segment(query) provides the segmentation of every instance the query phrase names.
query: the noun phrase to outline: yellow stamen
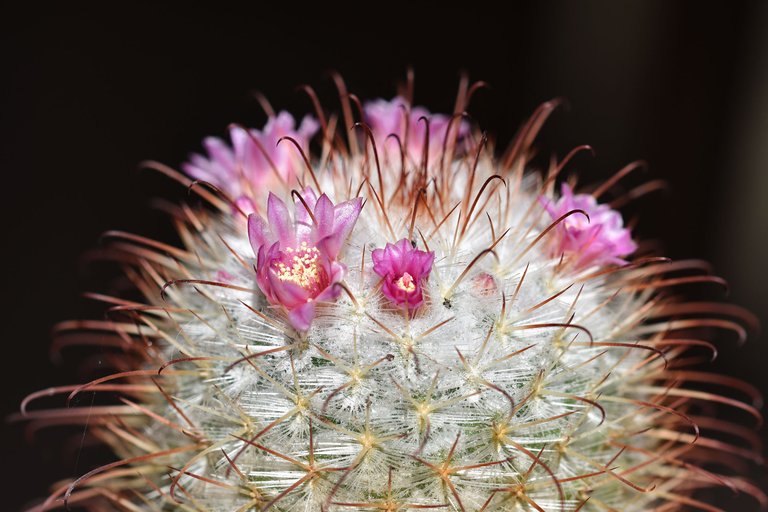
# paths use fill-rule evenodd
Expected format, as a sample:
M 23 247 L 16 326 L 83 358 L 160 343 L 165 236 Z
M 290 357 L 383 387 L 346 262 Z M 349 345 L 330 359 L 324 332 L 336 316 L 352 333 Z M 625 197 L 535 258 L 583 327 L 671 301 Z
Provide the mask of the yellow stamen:
M 291 256 L 290 260 L 287 264 L 283 262 L 278 262 L 276 267 L 277 273 L 277 277 L 282 281 L 289 281 L 298 285 L 304 288 L 309 288 L 317 284 L 319 277 L 320 270 L 317 262 L 321 253 L 315 246 L 308 246 L 306 242 L 302 242 L 298 248 L 285 248 L 284 253 Z
M 402 290 L 408 293 L 410 293 L 414 291 L 416 287 L 414 281 L 413 277 L 408 272 L 404 272 L 402 276 L 396 281 L 395 280 L 395 285 Z

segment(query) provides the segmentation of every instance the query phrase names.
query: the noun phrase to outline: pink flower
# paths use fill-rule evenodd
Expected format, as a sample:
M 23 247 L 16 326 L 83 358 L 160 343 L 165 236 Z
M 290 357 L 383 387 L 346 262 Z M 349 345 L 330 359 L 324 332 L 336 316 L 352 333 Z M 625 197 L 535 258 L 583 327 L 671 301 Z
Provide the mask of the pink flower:
M 211 183 L 225 192 L 249 213 L 253 211 L 251 198 L 261 189 L 278 179 L 270 163 L 270 159 L 284 181 L 290 181 L 303 165 L 295 147 L 287 141 L 277 144 L 278 140 L 284 136 L 292 137 L 303 147 L 307 146 L 309 140 L 317 130 L 319 124 L 309 116 L 303 118 L 298 130 L 294 130 L 295 122 L 291 114 L 283 111 L 274 117 L 270 117 L 262 130 L 248 129 L 238 126 L 232 126 L 229 131 L 232 147 L 220 138 L 208 137 L 202 142 L 209 156 L 192 154 L 188 162 L 183 165 L 184 171 L 193 178 Z M 262 145 L 261 149 L 256 141 Z
M 313 190 L 307 188 L 301 194 L 310 211 L 297 199 L 294 205 L 294 220 L 292 220 L 286 204 L 274 194 L 269 194 L 267 208 L 267 221 L 255 213 L 248 216 L 248 232 L 250 243 L 257 257 L 256 278 L 259 287 L 271 304 L 281 306 L 286 310 L 290 322 L 299 332 L 308 330 L 315 315 L 315 306 L 318 301 L 336 300 L 341 290 L 335 284 L 342 280 L 346 269 L 337 259 L 344 243 L 354 227 L 362 207 L 362 199 L 358 198 L 335 205 L 324 193 L 318 199 Z
M 408 116 L 408 104 L 404 98 L 398 96 L 389 101 L 381 99 L 368 102 L 364 105 L 364 117 L 366 122 L 371 128 L 377 148 L 381 152 L 386 152 L 390 158 L 400 158 L 396 139 L 387 136 L 394 134 L 398 136 L 406 153 L 406 157 L 417 163 L 422 162 L 426 131 L 426 124 L 419 118 L 424 117 L 429 120 L 429 164 L 437 164 L 444 146 L 446 134 L 451 117 L 443 114 L 431 114 L 427 109 L 417 106 L 411 108 Z M 458 130 L 458 141 L 463 138 L 469 133 L 469 124 L 463 120 L 455 120 L 451 125 L 453 131 Z
M 598 204 L 595 198 L 588 194 L 574 194 L 569 185 L 563 183 L 561 189 L 561 198 L 555 203 L 542 196 L 541 200 L 553 220 L 573 210 L 583 210 L 589 216 L 589 220 L 582 214 L 576 213 L 563 220 L 556 228 L 560 236 L 557 242 L 552 245 L 552 256 L 556 257 L 563 253 L 574 258 L 575 265 L 579 267 L 606 264 L 621 264 L 626 263 L 622 258 L 634 252 L 637 247 L 631 236 L 629 229 L 625 228 L 620 213 L 606 205 Z
M 431 271 L 435 256 L 434 252 L 428 252 L 415 249 L 408 239 L 403 239 L 394 244 L 387 243 L 385 249 L 377 249 L 372 252 L 373 268 L 375 273 L 383 278 L 382 289 L 383 295 L 396 305 L 412 311 L 421 306 L 423 302 L 423 295 L 422 284 L 428 277 Z

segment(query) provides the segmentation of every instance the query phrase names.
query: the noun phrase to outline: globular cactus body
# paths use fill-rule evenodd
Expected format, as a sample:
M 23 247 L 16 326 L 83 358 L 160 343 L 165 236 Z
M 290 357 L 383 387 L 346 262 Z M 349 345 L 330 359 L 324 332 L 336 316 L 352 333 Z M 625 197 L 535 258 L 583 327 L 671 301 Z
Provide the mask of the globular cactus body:
M 97 326 L 125 351 L 123 371 L 75 389 L 76 393 L 98 390 L 107 383 L 125 383 L 121 404 L 93 410 L 93 433 L 112 446 L 121 460 L 60 488 L 45 504 L 107 501 L 126 510 L 240 511 L 443 510 L 480 511 L 668 511 L 701 504 L 691 492 L 721 482 L 755 493 L 748 483 L 700 470 L 687 458 L 699 436 L 691 401 L 718 397 L 678 386 L 698 376 L 682 368 L 683 354 L 707 343 L 694 335 L 699 327 L 741 328 L 729 320 L 700 317 L 713 309 L 701 303 L 686 303 L 664 292 L 676 284 L 676 272 L 697 267 L 650 256 L 627 259 L 637 249 L 618 213 L 602 203 L 609 187 L 578 195 L 566 184 L 558 194 L 554 181 L 565 163 L 553 164 L 546 174 L 527 172 L 532 138 L 555 104 L 544 104 L 501 158 L 462 119 L 464 93 L 453 116 L 431 116 L 404 99 L 366 104 L 364 125 L 355 126 L 348 103 L 341 118 L 321 116 L 320 153 L 309 155 L 306 142 L 315 125 L 305 121 L 301 135 L 281 115 L 263 132 L 232 128 L 233 149 L 218 139 L 207 140 L 209 157 L 195 156 L 186 172 L 211 184 L 199 184 L 159 164 L 149 164 L 197 191 L 213 208 L 180 207 L 172 213 L 185 247 L 178 249 L 123 234 L 119 246 L 130 277 L 146 298 L 146 305 L 112 298 L 114 320 Z M 350 129 L 348 145 L 338 144 L 339 124 Z M 705 275 L 685 279 L 710 281 Z

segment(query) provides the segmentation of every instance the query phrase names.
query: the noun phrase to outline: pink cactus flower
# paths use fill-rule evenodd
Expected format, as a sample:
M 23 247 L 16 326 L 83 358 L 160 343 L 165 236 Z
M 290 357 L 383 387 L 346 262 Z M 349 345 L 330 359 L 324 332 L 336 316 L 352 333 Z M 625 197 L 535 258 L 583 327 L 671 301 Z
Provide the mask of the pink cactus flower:
M 286 204 L 271 192 L 268 198 L 266 220 L 256 213 L 248 216 L 248 235 L 253 251 L 257 255 L 256 276 L 257 284 L 270 303 L 284 308 L 291 324 L 296 330 L 303 332 L 308 330 L 315 316 L 316 303 L 337 299 L 341 289 L 334 285 L 343 279 L 346 267 L 337 260 L 343 245 L 353 228 L 362 208 L 362 199 L 358 198 L 334 205 L 324 193 L 318 199 L 313 190 L 306 188 L 301 195 L 307 207 L 297 199 L 294 205 L 294 219 L 292 220 Z
M 561 197 L 555 204 L 547 198 L 540 198 L 553 220 L 573 210 L 583 210 L 589 217 L 576 213 L 563 220 L 557 227 L 559 236 L 551 246 L 552 256 L 556 257 L 564 253 L 569 256 L 577 267 L 607 264 L 625 264 L 624 257 L 634 252 L 637 246 L 631 237 L 630 230 L 624 227 L 621 213 L 603 204 L 598 204 L 595 198 L 588 194 L 574 194 L 569 185 L 563 182 L 561 189 Z
M 383 278 L 382 289 L 384 296 L 397 306 L 412 311 L 420 307 L 423 303 L 423 282 L 427 280 L 432 268 L 435 256 L 434 252 L 428 252 L 416 249 L 408 239 L 403 239 L 394 244 L 387 243 L 385 248 L 372 251 L 373 268 L 374 272 Z
M 295 147 L 285 142 L 277 144 L 281 137 L 288 136 L 293 138 L 304 148 L 318 128 L 317 122 L 309 116 L 304 117 L 298 129 L 295 129 L 295 122 L 290 113 L 282 111 L 276 116 L 270 117 L 262 130 L 248 129 L 238 126 L 232 126 L 229 131 L 232 144 L 231 148 L 224 140 L 214 137 L 205 138 L 203 143 L 208 155 L 192 154 L 187 162 L 182 167 L 187 174 L 196 179 L 208 182 L 221 189 L 236 201 L 237 205 L 248 213 L 254 211 L 252 199 L 258 190 L 262 189 L 280 179 L 290 182 L 303 165 Z M 275 175 L 275 168 L 281 177 Z M 256 141 L 262 145 L 261 149 Z
M 422 162 L 426 131 L 426 124 L 419 118 L 424 117 L 429 120 L 429 163 L 434 164 L 439 163 L 439 158 L 444 146 L 445 140 L 451 117 L 443 114 L 432 114 L 426 109 L 420 106 L 410 107 L 404 98 L 398 96 L 389 101 L 381 99 L 364 103 L 364 119 L 371 128 L 378 149 L 385 152 L 389 158 L 400 158 L 396 139 L 387 136 L 394 134 L 399 137 L 408 158 L 417 163 Z M 463 139 L 469 132 L 469 124 L 463 120 L 457 120 L 450 124 L 454 130 L 458 130 L 458 140 Z

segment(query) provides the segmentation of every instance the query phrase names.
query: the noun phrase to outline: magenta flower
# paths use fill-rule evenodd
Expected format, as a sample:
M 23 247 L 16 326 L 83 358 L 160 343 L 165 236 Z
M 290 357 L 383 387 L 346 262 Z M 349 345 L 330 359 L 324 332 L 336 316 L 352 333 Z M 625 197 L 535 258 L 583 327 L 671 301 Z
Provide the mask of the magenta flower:
M 563 253 L 574 258 L 574 262 L 577 267 L 605 264 L 622 264 L 626 262 L 622 258 L 634 252 L 637 246 L 631 237 L 630 231 L 623 226 L 623 221 L 620 213 L 606 205 L 598 203 L 591 194 L 574 194 L 569 185 L 563 182 L 561 189 L 561 198 L 555 203 L 542 196 L 541 200 L 553 220 L 573 210 L 582 210 L 587 213 L 589 219 L 577 212 L 562 221 L 557 227 L 560 236 L 557 242 L 552 245 L 552 255 L 556 257 Z
M 408 239 L 403 239 L 394 244 L 387 243 L 385 248 L 373 250 L 372 255 L 374 272 L 383 278 L 382 287 L 382 293 L 393 303 L 398 306 L 413 311 L 423 304 L 423 295 L 422 284 L 427 279 L 431 271 L 435 256 L 434 252 L 421 251 L 415 248 Z
M 267 208 L 267 221 L 255 213 L 248 216 L 248 234 L 253 251 L 257 255 L 256 276 L 257 284 L 271 304 L 281 306 L 286 310 L 290 322 L 299 332 L 308 330 L 315 315 L 315 306 L 318 301 L 335 300 L 341 291 L 335 284 L 342 280 L 347 267 L 336 261 L 343 245 L 353 228 L 362 208 L 362 199 L 358 198 L 335 205 L 324 193 L 318 199 L 313 190 L 307 188 L 301 194 L 310 211 L 297 199 L 294 206 L 294 221 L 290 216 L 286 203 L 273 194 L 269 194 Z
M 293 178 L 303 165 L 295 147 L 286 142 L 276 145 L 281 137 L 288 136 L 294 138 L 302 147 L 306 147 L 309 140 L 319 128 L 317 122 L 309 116 L 304 117 L 298 129 L 294 128 L 295 122 L 291 114 L 283 111 L 276 116 L 270 117 L 262 130 L 248 129 L 238 126 L 232 126 L 229 131 L 232 148 L 224 140 L 214 137 L 208 137 L 202 141 L 208 155 L 192 154 L 188 162 L 183 165 L 184 171 L 193 178 L 211 183 L 221 189 L 236 201 L 238 205 L 249 213 L 253 211 L 251 198 L 260 190 L 279 179 L 276 175 L 270 160 L 282 179 L 288 182 Z M 261 149 L 256 141 L 262 145 Z
M 411 107 L 408 116 L 408 104 L 404 98 L 398 96 L 389 101 L 381 99 L 365 103 L 364 108 L 364 114 L 365 122 L 371 127 L 378 150 L 388 153 L 389 158 L 399 158 L 399 151 L 396 139 L 387 136 L 394 134 L 399 137 L 408 158 L 417 163 L 422 161 L 425 140 L 426 128 L 424 121 L 420 121 L 421 116 L 429 119 L 429 161 L 433 164 L 437 163 L 444 146 L 446 134 L 449 126 L 450 116 L 439 114 L 432 114 L 426 109 L 419 106 Z M 451 123 L 453 130 L 458 130 L 458 140 L 462 139 L 469 133 L 469 124 L 463 120 L 457 120 Z

